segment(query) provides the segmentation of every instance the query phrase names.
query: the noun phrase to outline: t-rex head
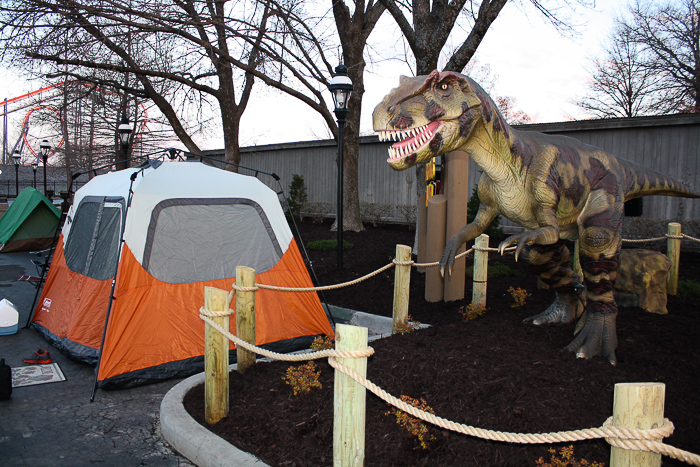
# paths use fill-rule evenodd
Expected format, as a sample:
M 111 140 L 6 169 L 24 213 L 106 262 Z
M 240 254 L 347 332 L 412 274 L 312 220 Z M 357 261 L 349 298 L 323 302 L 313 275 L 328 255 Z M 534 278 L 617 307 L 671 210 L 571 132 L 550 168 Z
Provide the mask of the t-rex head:
M 486 122 L 497 120 L 499 125 L 505 125 L 494 103 L 477 83 L 465 76 L 452 72 L 440 73 L 436 70 L 429 75 L 412 78 L 401 76 L 399 87 L 392 90 L 375 109 L 373 115 L 374 130 L 378 132 L 380 140 L 399 140 L 390 147 L 388 163 L 394 170 L 403 170 L 437 156 L 456 149 L 463 145 L 469 137 L 472 131 L 482 119 Z

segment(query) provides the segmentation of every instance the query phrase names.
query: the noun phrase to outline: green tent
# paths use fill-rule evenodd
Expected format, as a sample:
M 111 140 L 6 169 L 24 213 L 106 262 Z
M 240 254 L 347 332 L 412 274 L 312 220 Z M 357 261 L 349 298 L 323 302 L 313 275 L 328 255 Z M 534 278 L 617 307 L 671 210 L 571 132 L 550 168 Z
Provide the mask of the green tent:
M 50 247 L 53 241 L 60 218 L 60 210 L 55 206 L 42 194 L 34 188 L 26 187 L 17 197 L 0 219 L 0 252 L 39 250 Z

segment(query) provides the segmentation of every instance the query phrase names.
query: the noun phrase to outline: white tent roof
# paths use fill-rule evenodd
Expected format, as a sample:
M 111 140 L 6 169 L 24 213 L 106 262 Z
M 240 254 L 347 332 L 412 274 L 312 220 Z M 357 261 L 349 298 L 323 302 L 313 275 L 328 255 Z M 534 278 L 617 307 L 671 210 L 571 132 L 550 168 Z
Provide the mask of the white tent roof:
M 76 192 L 68 217 L 73 219 L 77 209 L 86 197 L 106 197 L 123 198 L 124 206 L 128 199 L 130 185 L 133 191 L 131 205 L 128 209 L 124 235 L 124 239 L 137 261 L 146 267 L 143 260 L 156 270 L 167 268 L 168 278 L 173 271 L 173 264 L 188 264 L 189 273 L 203 266 L 196 264 L 203 251 L 229 251 L 234 249 L 244 252 L 242 261 L 257 261 L 266 256 L 265 250 L 275 249 L 278 257 L 286 251 L 293 237 L 276 193 L 256 178 L 223 170 L 198 162 L 183 162 L 165 161 L 156 168 L 132 168 L 97 176 Z M 160 240 L 156 245 L 147 243 L 155 223 L 161 238 L 171 236 L 172 241 Z M 63 229 L 64 241 L 68 238 L 72 222 L 68 221 Z M 278 244 L 261 241 L 270 235 L 264 230 L 271 231 Z M 270 256 L 262 262 L 266 267 L 273 265 L 274 258 Z M 210 266 L 224 270 L 231 266 L 221 264 Z M 132 185 L 130 178 L 134 172 L 139 172 Z M 257 222 L 239 222 L 254 217 Z M 226 254 L 220 254 L 221 262 L 226 261 Z M 188 251 L 188 243 L 193 246 L 193 251 Z M 180 208 L 174 210 L 168 208 L 176 205 Z M 209 257 L 207 267 L 213 261 Z M 220 233 L 212 234 L 217 228 Z

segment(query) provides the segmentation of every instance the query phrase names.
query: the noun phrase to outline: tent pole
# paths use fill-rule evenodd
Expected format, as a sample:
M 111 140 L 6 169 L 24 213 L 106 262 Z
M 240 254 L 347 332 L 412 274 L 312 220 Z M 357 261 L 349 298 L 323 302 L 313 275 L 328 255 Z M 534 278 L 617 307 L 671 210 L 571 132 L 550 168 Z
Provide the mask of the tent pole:
M 95 376 L 91 395 L 90 402 L 94 402 L 98 384 L 98 377 L 104 346 L 107 328 L 112 308 L 113 303 L 115 299 L 114 295 L 117 278 L 117 274 L 119 267 L 119 261 L 121 254 L 124 241 L 125 223 L 126 225 L 127 215 L 132 201 L 133 193 L 133 185 L 138 175 L 142 171 L 140 170 L 132 173 L 130 177 L 131 182 L 129 188 L 129 194 L 122 222 L 116 263 L 112 281 L 108 307 L 105 319 L 100 347 L 100 351 L 98 357 L 98 361 L 95 370 Z

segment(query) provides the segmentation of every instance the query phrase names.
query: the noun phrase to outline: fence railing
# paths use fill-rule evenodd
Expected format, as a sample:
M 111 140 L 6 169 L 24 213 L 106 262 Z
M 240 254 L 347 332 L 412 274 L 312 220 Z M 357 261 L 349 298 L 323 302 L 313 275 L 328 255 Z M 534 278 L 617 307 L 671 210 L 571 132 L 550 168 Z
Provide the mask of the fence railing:
M 437 267 L 438 263 L 415 263 L 410 260 L 410 247 L 397 245 L 396 259 L 391 263 L 358 279 L 346 283 L 320 287 L 292 288 L 255 283 L 254 270 L 244 267 L 237 267 L 237 281 L 230 292 L 205 286 L 205 304 L 200 310 L 200 317 L 205 323 L 205 421 L 214 424 L 228 415 L 229 399 L 228 350 L 230 340 L 236 344 L 239 372 L 243 372 L 255 362 L 255 354 L 282 361 L 302 361 L 325 358 L 335 370 L 333 466 L 364 465 L 364 430 L 366 389 L 398 409 L 414 417 L 448 430 L 492 441 L 535 444 L 567 442 L 604 438 L 611 446 L 610 466 L 615 467 L 633 465 L 641 467 L 660 466 L 662 454 L 700 467 L 700 455 L 675 448 L 660 441 L 673 432 L 673 424 L 663 417 L 665 389 L 664 383 L 619 383 L 615 385 L 612 416 L 600 427 L 555 433 L 512 433 L 489 430 L 457 423 L 421 410 L 390 394 L 366 379 L 367 359 L 375 351 L 368 345 L 367 328 L 336 324 L 336 348 L 301 354 L 279 354 L 255 346 L 254 314 L 256 290 L 263 289 L 290 292 L 320 291 L 354 285 L 395 266 L 393 332 L 408 320 L 408 292 L 411 267 Z M 459 256 L 475 252 L 475 285 L 486 284 L 487 252 L 499 250 L 487 247 L 489 239 L 482 236 L 476 246 Z M 635 243 L 668 239 L 668 256 L 675 256 L 676 285 L 681 240 L 685 238 L 696 241 L 700 240 L 681 234 L 679 224 L 671 223 L 666 237 L 629 241 Z M 238 337 L 229 332 L 230 303 L 235 295 Z M 485 289 L 475 292 L 472 298 L 485 301 Z M 477 257 L 483 265 L 477 274 Z

